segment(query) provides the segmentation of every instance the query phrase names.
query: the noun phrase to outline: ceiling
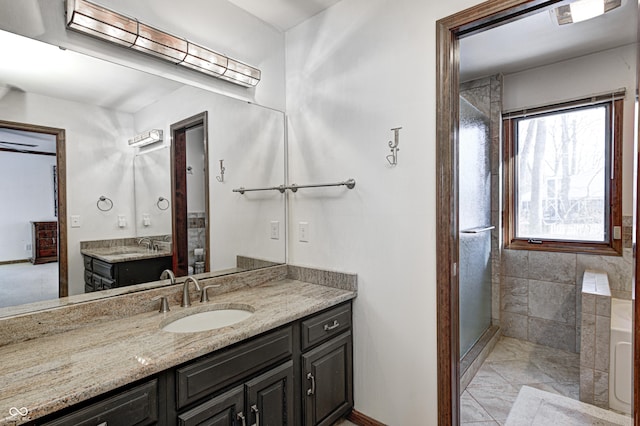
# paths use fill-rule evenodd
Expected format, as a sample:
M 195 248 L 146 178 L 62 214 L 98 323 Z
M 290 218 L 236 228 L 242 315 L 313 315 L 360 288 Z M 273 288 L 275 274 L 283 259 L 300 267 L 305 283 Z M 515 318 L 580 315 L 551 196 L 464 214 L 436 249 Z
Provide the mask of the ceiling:
M 340 1 L 341 0 L 267 0 L 229 0 L 230 2 L 252 14 L 262 20 L 270 24 L 279 30 L 284 32 Z
M 574 24 L 558 26 L 550 12 L 543 12 L 464 38 L 460 40 L 460 81 L 466 81 L 499 73 L 508 74 L 589 54 L 636 42 L 637 20 L 637 6 L 634 0 L 623 0 L 622 6 L 596 18 Z

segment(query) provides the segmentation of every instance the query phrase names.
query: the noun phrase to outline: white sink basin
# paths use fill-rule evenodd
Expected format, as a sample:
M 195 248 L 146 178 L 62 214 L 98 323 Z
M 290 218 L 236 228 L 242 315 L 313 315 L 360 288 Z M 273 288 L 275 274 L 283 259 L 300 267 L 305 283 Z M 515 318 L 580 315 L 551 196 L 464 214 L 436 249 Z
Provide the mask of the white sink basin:
M 193 313 L 187 316 L 171 321 L 165 325 L 161 326 L 163 331 L 178 333 L 191 333 L 212 330 L 232 325 L 242 321 L 252 316 L 254 311 L 249 307 L 237 308 L 221 308 Z

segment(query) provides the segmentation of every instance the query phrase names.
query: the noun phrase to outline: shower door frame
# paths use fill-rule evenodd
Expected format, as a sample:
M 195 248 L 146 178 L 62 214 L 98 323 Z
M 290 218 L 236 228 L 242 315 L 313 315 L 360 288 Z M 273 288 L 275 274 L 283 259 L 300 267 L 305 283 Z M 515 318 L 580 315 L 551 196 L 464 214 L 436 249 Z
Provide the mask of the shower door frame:
M 436 152 L 437 200 L 437 309 L 438 426 L 458 425 L 460 421 L 459 383 L 460 379 L 459 340 L 459 271 L 458 178 L 459 64 L 459 38 L 510 22 L 530 14 L 537 13 L 569 2 L 565 0 L 491 0 L 436 21 L 436 82 L 437 92 L 436 103 L 437 143 Z M 640 331 L 636 327 L 634 343 L 634 405 L 633 409 L 634 425 L 640 426 L 640 414 L 638 410 L 640 403 Z M 636 262 L 634 280 L 636 295 L 640 290 L 638 279 L 640 272 L 640 262 Z M 634 316 L 640 325 L 640 307 L 636 306 Z M 636 231 L 640 238 L 640 231 L 636 223 Z M 634 193 L 639 207 L 640 201 Z M 636 176 L 640 185 L 640 178 Z

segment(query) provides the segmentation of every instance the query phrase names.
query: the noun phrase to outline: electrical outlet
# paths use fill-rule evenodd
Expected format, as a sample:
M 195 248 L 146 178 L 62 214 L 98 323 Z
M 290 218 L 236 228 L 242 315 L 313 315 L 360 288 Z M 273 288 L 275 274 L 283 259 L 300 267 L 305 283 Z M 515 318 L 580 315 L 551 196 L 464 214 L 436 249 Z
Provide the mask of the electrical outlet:
M 299 241 L 302 242 L 308 242 L 309 240 L 309 234 L 308 236 L 309 228 L 309 223 L 307 222 L 299 222 Z
M 79 228 L 81 225 L 80 216 L 78 215 L 71 215 L 71 227 L 74 228 Z
M 270 238 L 276 240 L 280 239 L 279 238 L 279 221 L 271 221 L 270 224 Z

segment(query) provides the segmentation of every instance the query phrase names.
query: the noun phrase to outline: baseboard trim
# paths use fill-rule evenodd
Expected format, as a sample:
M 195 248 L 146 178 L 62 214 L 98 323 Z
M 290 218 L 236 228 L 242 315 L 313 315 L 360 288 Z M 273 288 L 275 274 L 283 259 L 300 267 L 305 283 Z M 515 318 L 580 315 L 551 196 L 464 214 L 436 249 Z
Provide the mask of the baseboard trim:
M 29 259 L 18 259 L 18 260 L 0 261 L 0 265 L 16 264 L 21 263 L 25 263 L 29 262 Z
M 347 416 L 347 420 L 359 426 L 386 426 L 385 424 L 367 416 L 361 413 L 356 410 L 352 410 L 350 414 Z

